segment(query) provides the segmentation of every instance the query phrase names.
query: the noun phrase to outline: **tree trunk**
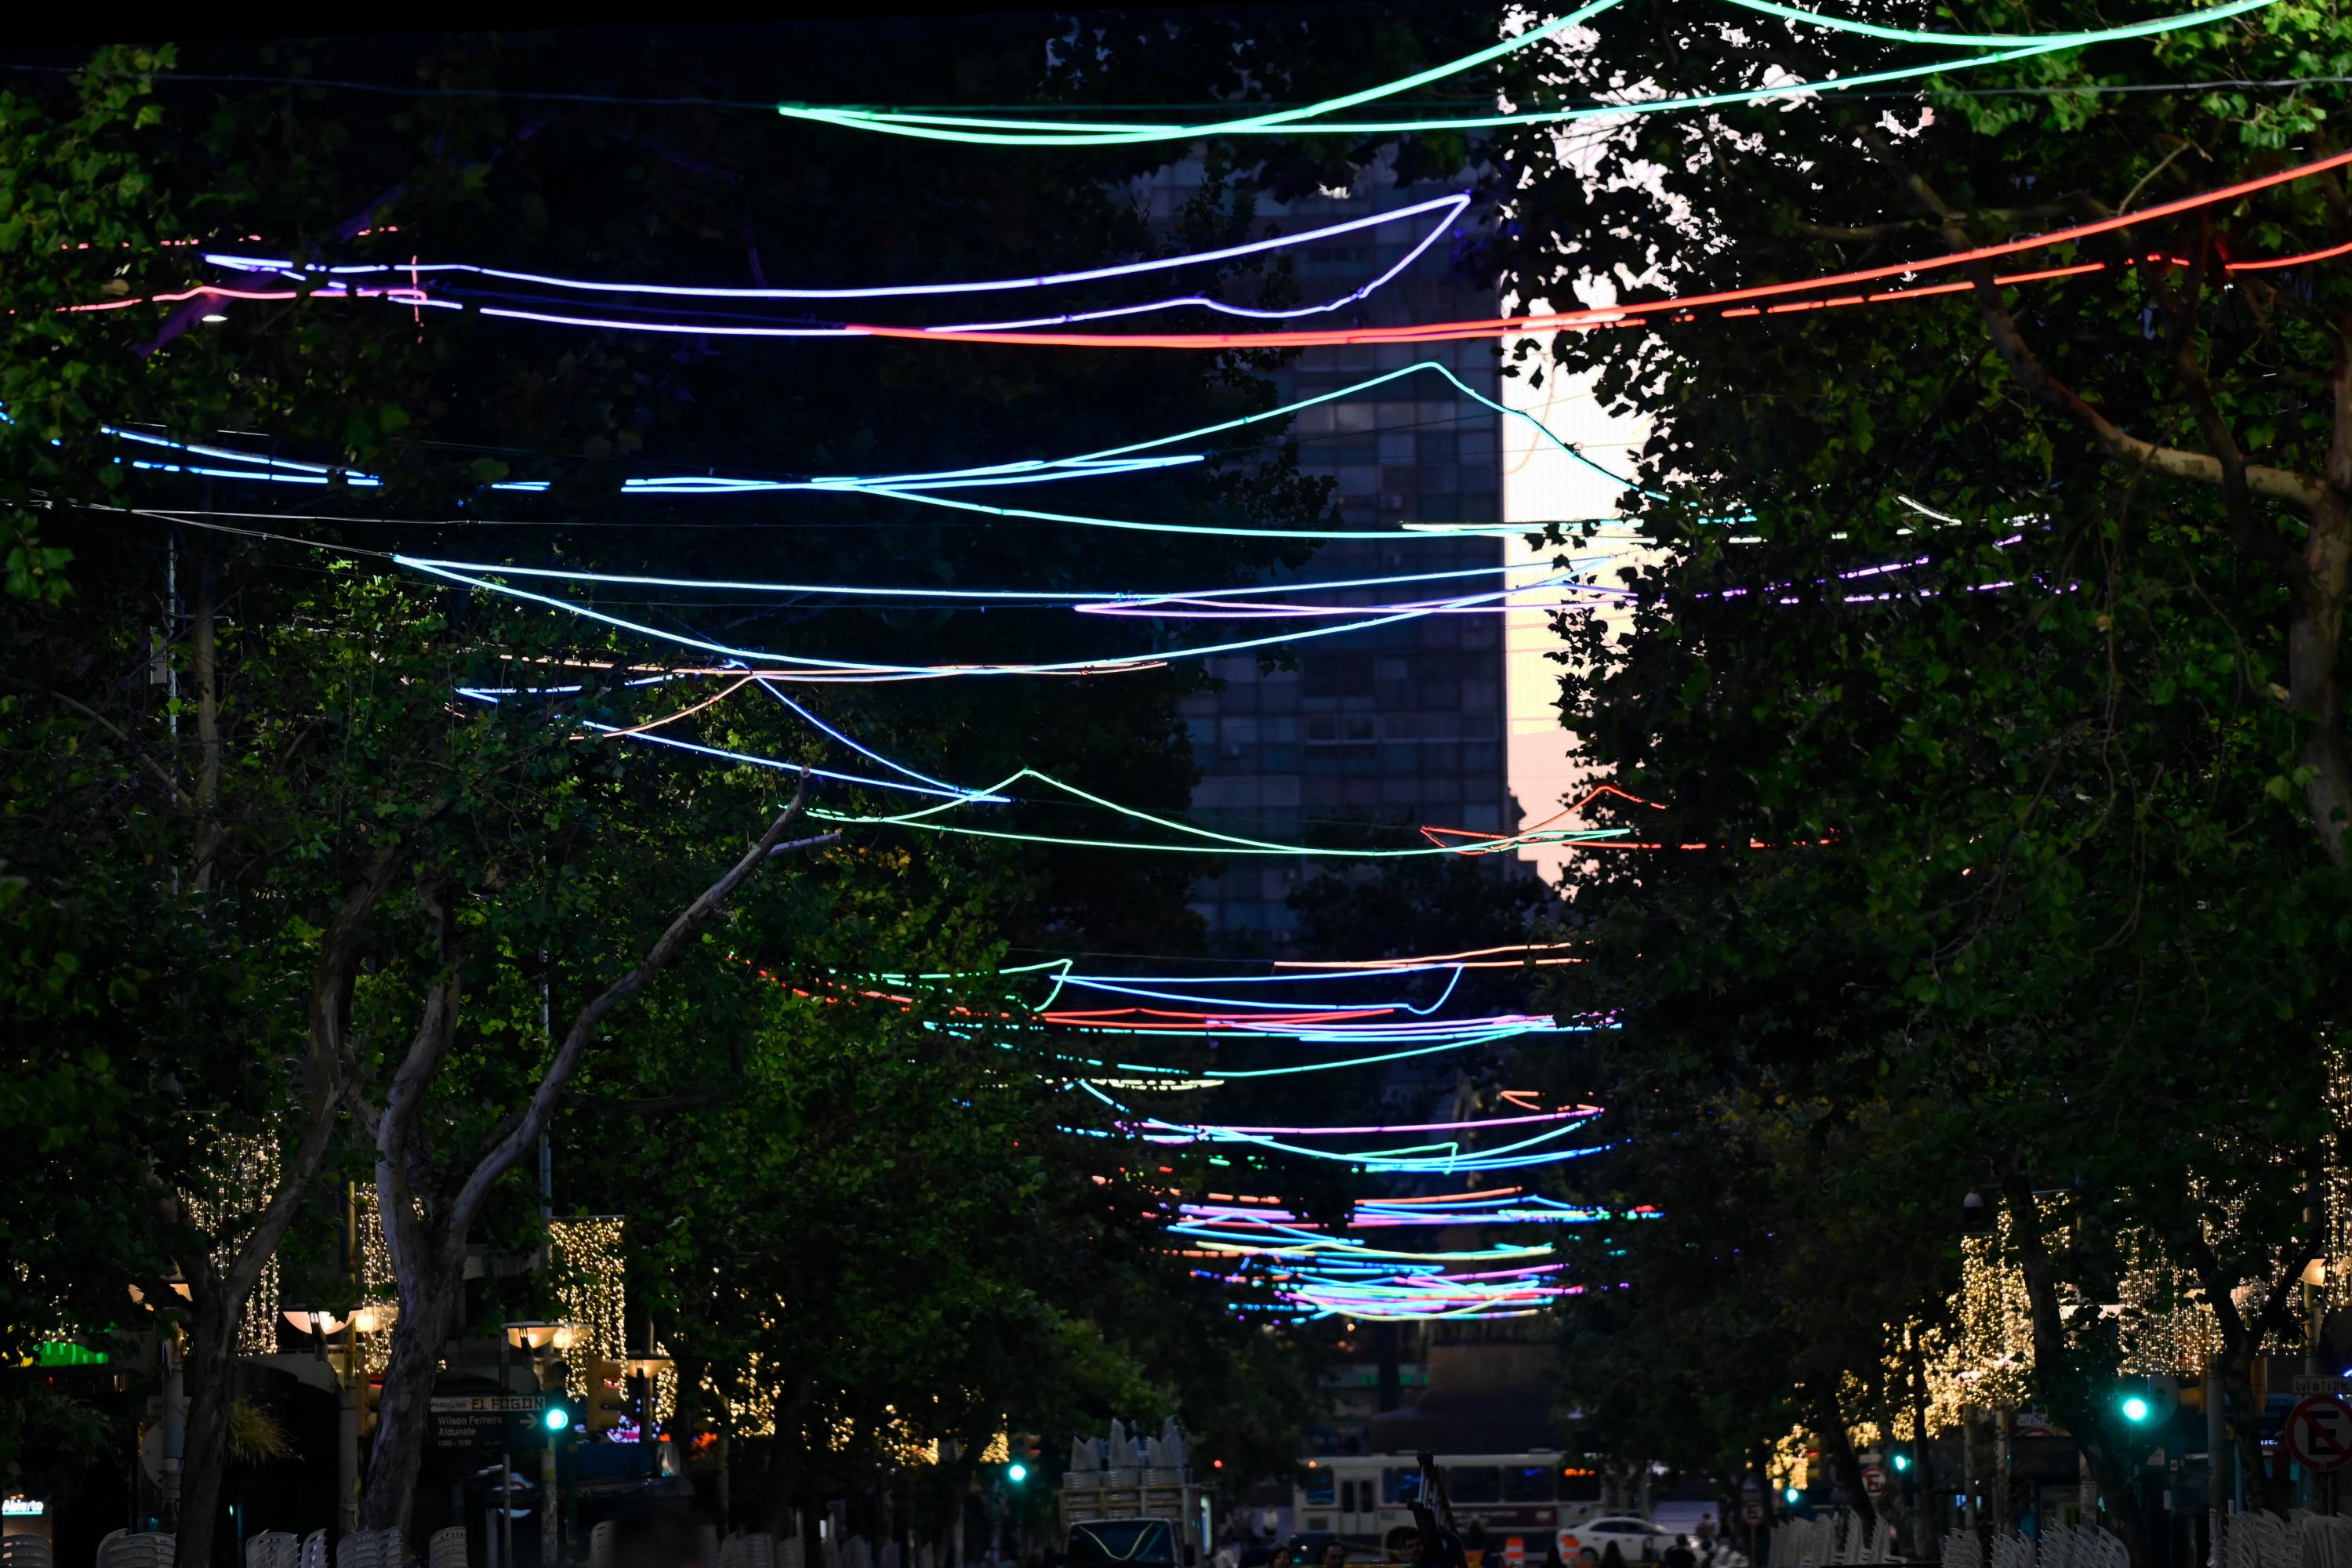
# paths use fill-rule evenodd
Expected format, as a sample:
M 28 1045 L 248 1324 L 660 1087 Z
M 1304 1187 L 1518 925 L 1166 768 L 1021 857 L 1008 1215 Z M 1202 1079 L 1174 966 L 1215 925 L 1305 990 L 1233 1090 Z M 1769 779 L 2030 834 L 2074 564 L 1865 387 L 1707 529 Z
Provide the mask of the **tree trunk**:
M 2133 1479 L 2134 1459 L 2112 1428 L 2102 1395 L 2074 1363 L 2066 1343 L 2053 1260 L 2043 1240 L 2029 1180 L 2020 1171 L 2005 1173 L 2002 1184 L 2032 1309 L 2035 1380 L 2076 1443 L 2107 1506 L 2107 1528 L 2122 1542 L 2135 1568 L 2146 1568 L 2151 1560 Z
M 465 1250 L 462 1239 L 453 1247 L 429 1247 L 427 1258 L 415 1268 L 396 1268 L 401 1304 L 378 1405 L 377 1428 L 367 1468 L 361 1513 L 362 1530 L 406 1529 L 410 1507 L 427 1441 L 432 1393 L 439 1360 L 463 1287 Z M 383 1186 L 379 1184 L 379 1206 L 383 1206 Z
M 423 1140 L 425 1110 L 440 1068 L 454 1046 L 460 1011 L 463 961 L 454 903 L 444 888 L 419 889 L 436 923 L 441 973 L 427 994 L 418 1032 L 378 1107 L 352 1098 L 376 1143 L 379 1213 L 394 1261 L 401 1310 L 379 1408 L 379 1430 L 368 1461 L 362 1512 L 362 1529 L 405 1529 L 411 1511 L 432 1387 L 462 1276 L 466 1238 L 497 1183 L 537 1143 L 604 1020 L 632 999 L 673 961 L 696 929 L 782 847 L 783 835 L 804 805 L 809 773 L 803 769 L 794 798 L 744 856 L 674 919 L 639 963 L 580 1009 L 522 1113 L 504 1121 L 469 1168 L 460 1163 L 455 1190 L 421 1191 L 412 1178 L 432 1165 Z
M 2259 1436 L 2263 1407 L 2253 1390 L 2253 1369 L 2265 1340 L 2284 1319 L 2285 1302 L 2306 1265 L 2321 1252 L 2325 1206 L 2314 1202 L 2312 1231 L 2302 1243 L 2282 1248 L 2282 1268 L 2250 1319 L 2239 1310 L 2233 1293 L 2238 1282 L 2230 1277 L 2200 1228 L 2188 1233 L 2184 1239 L 2224 1346 L 2218 1360 L 2221 1388 L 2242 1478 L 2251 1502 L 2284 1511 L 2293 1502 L 2293 1488 L 2284 1472 L 2270 1476 Z
M 207 1568 L 226 1448 L 236 1329 L 247 1300 L 297 1214 L 299 1204 L 323 1164 L 337 1121 L 341 1095 L 343 1034 L 360 936 L 366 921 L 407 858 L 407 840 L 398 837 L 354 882 L 321 935 L 307 1009 L 308 1051 L 299 1089 L 305 1102 L 304 1121 L 293 1152 L 279 1163 L 275 1187 L 225 1270 L 215 1265 L 209 1237 L 179 1258 L 196 1319 L 188 1364 L 190 1410 L 181 1478 L 183 1506 L 175 1540 L 175 1561 L 194 1568 Z
M 2297 596 L 2288 628 L 2289 704 L 2312 721 L 2301 758 L 2311 775 L 2305 788 L 2307 807 L 2336 866 L 2346 867 L 2345 830 L 2352 807 L 2352 749 L 2347 746 L 2337 679 L 2348 581 L 2352 581 L 2352 346 L 2340 347 L 2330 374 L 2334 422 L 2330 453 L 2319 493 L 2310 509 L 2310 529 L 2302 552 L 2306 584 Z
M 194 888 L 200 892 L 211 889 L 226 834 L 220 818 L 219 799 L 224 757 L 219 719 L 219 685 L 216 633 L 216 574 L 209 557 L 199 558 L 192 638 L 196 689 L 199 758 L 196 779 Z
M 1910 1329 L 1912 1409 L 1916 1451 L 1913 1455 L 1907 1501 L 1913 1513 L 1913 1557 L 1925 1561 L 1935 1555 L 1933 1531 L 1936 1490 L 1934 1481 L 1930 1438 L 1927 1425 L 1927 1388 L 1924 1364 L 1925 1352 L 1916 1322 Z
M 782 1533 L 794 1516 L 805 1469 L 805 1415 L 810 1400 L 810 1383 L 805 1377 L 793 1378 L 787 1393 L 779 1394 L 772 1408 L 772 1430 L 759 1514 L 763 1531 L 772 1534 Z M 813 1554 L 805 1560 L 814 1568 L 817 1560 Z
M 1830 1445 L 1832 1467 L 1840 1488 L 1846 1493 L 1850 1504 L 1861 1517 L 1866 1530 L 1877 1529 L 1878 1513 L 1864 1486 L 1858 1459 L 1836 1395 L 1834 1384 L 1828 1380 L 1836 1374 L 1826 1374 L 1814 1382 L 1811 1400 L 1817 1424 L 1825 1441 Z
M 235 1337 L 237 1311 L 224 1312 L 217 1280 L 205 1289 L 191 1281 L 192 1323 L 182 1362 L 189 1405 L 184 1429 L 173 1561 L 209 1568 L 224 1468 L 219 1458 L 227 1447 L 230 1408 L 234 1396 Z

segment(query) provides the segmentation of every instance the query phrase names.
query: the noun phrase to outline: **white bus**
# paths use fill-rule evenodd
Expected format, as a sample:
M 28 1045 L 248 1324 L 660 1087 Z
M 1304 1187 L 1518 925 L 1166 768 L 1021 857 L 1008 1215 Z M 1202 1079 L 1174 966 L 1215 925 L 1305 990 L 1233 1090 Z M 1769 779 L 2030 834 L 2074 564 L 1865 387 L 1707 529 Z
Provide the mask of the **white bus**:
M 1538 1564 L 1556 1540 L 1570 1563 L 1576 1554 L 1575 1528 L 1599 1512 L 1600 1481 L 1591 1472 L 1570 1465 L 1559 1452 L 1439 1455 L 1457 1527 L 1467 1533 L 1474 1522 L 1483 1527 L 1488 1568 L 1515 1560 Z M 1415 1529 L 1410 1503 L 1421 1495 L 1421 1468 L 1410 1456 L 1321 1456 L 1301 1460 L 1293 1492 L 1295 1529 L 1302 1535 L 1330 1533 L 1353 1545 L 1396 1552 L 1407 1546 Z

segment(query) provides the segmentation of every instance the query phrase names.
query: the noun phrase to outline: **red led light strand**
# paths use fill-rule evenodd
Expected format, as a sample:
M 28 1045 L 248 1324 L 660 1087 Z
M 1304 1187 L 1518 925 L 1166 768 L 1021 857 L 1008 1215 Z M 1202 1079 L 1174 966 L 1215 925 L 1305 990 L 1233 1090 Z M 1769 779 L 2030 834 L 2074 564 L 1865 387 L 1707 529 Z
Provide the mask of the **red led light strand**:
M 1516 335 L 1537 331 L 1639 323 L 1638 318 L 1655 313 L 1780 297 L 1959 266 L 2063 244 L 2189 212 L 2352 164 L 2352 151 L 2175 201 L 2042 235 L 1937 257 L 1804 279 L 1585 310 L 1426 324 L 1415 327 L 1291 331 L 1259 333 L 1141 334 L 971 332 L 859 325 L 851 330 L 872 336 L 1049 346 L 1205 349 L 1332 346 L 1380 342 L 1417 342 Z M 2105 264 L 2087 264 L 2080 268 L 2056 268 L 1995 281 L 2021 281 L 2099 269 Z M 2276 263 L 2281 266 L 2337 253 L 2315 253 Z M 1953 291 L 1967 285 L 1948 285 L 1933 291 Z M 1867 295 L 1839 302 L 1866 303 Z M 1903 294 L 1926 294 L 1928 289 L 1909 289 Z

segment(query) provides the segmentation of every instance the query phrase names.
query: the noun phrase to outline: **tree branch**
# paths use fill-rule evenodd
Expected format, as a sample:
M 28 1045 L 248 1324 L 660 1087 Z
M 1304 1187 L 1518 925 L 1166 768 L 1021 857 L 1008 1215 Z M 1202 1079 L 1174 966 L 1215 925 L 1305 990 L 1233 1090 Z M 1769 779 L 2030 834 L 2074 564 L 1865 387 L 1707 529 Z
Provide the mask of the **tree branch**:
M 535 1142 L 548 1123 L 582 1056 L 604 1017 L 633 998 L 672 961 L 697 927 L 732 895 L 771 855 L 804 806 L 810 774 L 803 767 L 794 796 L 757 843 L 731 868 L 680 913 L 637 965 L 580 1009 L 521 1121 L 481 1159 L 450 1205 L 447 1222 L 452 1234 L 463 1235 L 497 1179 Z
M 138 764 L 150 773 L 170 792 L 176 805 L 183 810 L 194 810 L 195 802 L 171 773 L 155 762 L 121 728 L 91 708 L 59 691 L 1 673 L 0 679 L 21 689 L 47 697 L 105 729 L 128 749 Z

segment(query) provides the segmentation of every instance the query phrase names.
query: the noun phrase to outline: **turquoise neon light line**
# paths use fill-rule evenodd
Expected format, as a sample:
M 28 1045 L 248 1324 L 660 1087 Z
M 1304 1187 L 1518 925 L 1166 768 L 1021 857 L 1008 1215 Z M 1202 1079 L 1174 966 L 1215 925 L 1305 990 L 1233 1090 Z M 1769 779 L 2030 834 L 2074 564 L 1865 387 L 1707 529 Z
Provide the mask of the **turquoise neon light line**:
M 927 823 L 896 823 L 887 818 L 857 818 L 814 809 L 808 814 L 825 820 L 856 824 L 889 824 L 936 832 L 1047 845 L 1195 854 L 1255 854 L 1299 856 L 1321 859 L 1384 858 L 1460 853 L 1452 847 L 1397 850 L 1350 850 L 1278 846 L 1225 848 L 1024 834 Z M 1525 843 L 1549 842 L 1573 843 L 1612 837 L 1628 830 L 1603 830 L 1560 838 L 1526 839 Z M 1479 846 L 1481 854 L 1521 847 L 1523 841 L 1516 838 Z
M 787 594 L 833 594 L 858 597 L 919 598 L 1050 607 L 1067 605 L 1141 606 L 1210 598 L 1222 599 L 1497 575 L 1502 573 L 1550 570 L 1556 563 L 1538 561 L 1452 570 L 1342 580 L 1309 580 L 1223 588 L 1149 593 L 935 589 L 922 586 L 856 586 L 621 574 L 434 558 L 412 558 L 415 563 L 474 572 L 606 584 Z M 1579 568 L 1615 559 L 1612 553 L 1570 558 L 1570 565 Z
M 2018 46 L 2068 47 L 2128 39 L 2210 23 L 2265 7 L 2274 0 L 2236 0 L 2207 9 L 2101 29 L 2041 37 L 2009 34 L 1948 34 L 1888 27 L 1804 10 L 1766 0 L 1727 0 L 1730 4 L 1804 25 L 1874 37 L 1885 41 L 1926 44 L 1939 47 L 2006 48 Z
M 610 615 L 595 608 L 447 569 L 419 558 L 394 553 L 394 562 L 438 577 L 580 616 L 648 637 L 732 658 L 760 660 L 793 667 L 821 675 L 892 679 L 946 679 L 962 676 L 1107 673 L 1162 666 L 1175 659 L 1212 657 L 1366 630 L 1435 614 L 1433 608 L 1416 608 L 1391 615 L 1244 640 L 1145 654 L 1028 665 L 977 666 L 899 666 L 776 654 L 717 643 Z M 1518 592 L 1554 584 L 1538 582 Z
M 1517 51 L 1573 26 L 1617 4 L 1620 0 L 1593 0 L 1556 20 L 1471 54 L 1390 82 L 1303 107 L 1249 117 L 1207 128 L 1222 132 L 1243 130 L 1263 132 L 1332 113 L 1438 81 Z M 954 124 L 955 117 L 885 115 L 867 110 L 809 109 L 803 106 L 779 105 L 779 112 L 786 117 L 860 128 L 892 129 L 898 123 Z M 1080 129 L 1092 136 L 1111 135 L 1123 140 L 1170 140 L 1202 133 L 1202 128 L 1177 126 L 1136 128 L 1106 126 Z M 1090 144 L 1083 142 L 1059 144 Z
M 1398 94 L 1515 52 L 1611 7 L 1617 0 L 1601 0 L 1545 26 L 1470 56 L 1364 91 L 1277 113 L 1193 124 L 1095 123 L 920 114 L 782 105 L 778 110 L 789 118 L 929 140 L 997 145 L 1087 146 L 1188 140 L 1214 135 L 1338 134 L 1478 129 L 1558 123 L 1611 116 L 1725 106 L 1810 93 L 1821 93 L 1995 64 L 2047 53 L 2201 26 L 2265 7 L 2275 0 L 2237 0 L 2199 11 L 2106 29 L 2032 37 L 2014 35 L 1947 35 L 1879 27 L 1755 0 L 1731 0 L 1747 8 L 1804 25 L 1938 47 L 1992 47 L 1994 52 L 1966 59 L 1732 92 L 1557 110 L 1441 119 L 1306 123 L 1344 109 Z
M 1427 1005 L 1416 1005 L 1409 1002 L 1348 1004 L 1336 1008 L 1303 1009 L 1300 1003 L 1286 1000 L 1263 1000 L 1204 997 L 1187 993 L 1147 989 L 1111 976 L 1075 976 L 1068 982 L 1078 988 L 1156 1000 L 1181 1001 L 1205 1006 L 1281 1011 L 1285 1012 L 1384 1009 L 1402 1010 L 1419 1017 L 1426 1017 L 1444 1005 L 1457 987 L 1465 970 L 1454 964 L 1443 994 Z M 1233 983 L 1223 979 L 1200 980 L 1199 984 L 1220 984 Z
M 1090 1083 L 1079 1079 L 1079 1086 L 1116 1110 L 1146 1127 L 1192 1135 L 1208 1142 L 1249 1145 L 1314 1159 L 1360 1165 L 1367 1170 L 1385 1173 L 1452 1173 L 1568 1160 L 1596 1152 L 1592 1147 L 1549 1152 L 1541 1162 L 1504 1159 L 1581 1130 L 1580 1122 L 1569 1122 L 1515 1142 L 1469 1155 L 1460 1154 L 1458 1142 L 1434 1143 L 1389 1150 L 1351 1152 L 1324 1151 L 1214 1125 L 1177 1123 L 1139 1115 Z M 1442 1149 L 1447 1153 L 1415 1157 L 1421 1151 Z
M 1267 410 L 1169 436 L 1108 448 L 1060 461 L 1068 465 L 1119 458 L 1161 447 L 1210 437 L 1295 414 L 1325 404 L 1339 401 L 1410 375 L 1429 372 L 1441 376 L 1464 396 L 1500 415 L 1522 421 L 1564 453 L 1605 478 L 1628 489 L 1637 489 L 1633 481 L 1594 463 L 1529 413 L 1507 406 L 1470 387 L 1444 364 L 1423 360 L 1327 393 Z M 893 481 L 854 481 L 850 488 L 896 494 L 923 487 Z M 1300 532 L 1268 537 L 1394 538 L 1394 532 Z M 1266 531 L 1190 529 L 1180 531 L 1226 533 L 1261 533 Z M 1667 499 L 1643 491 L 1651 499 Z
M 1246 853 L 1270 853 L 1324 858 L 1402 858 L 1455 852 L 1447 847 L 1388 850 L 1334 850 L 1298 846 L 1281 846 L 1220 833 L 1118 805 L 1034 769 L 1024 768 L 984 791 L 991 795 L 1001 795 L 1024 780 L 1034 780 L 1065 792 L 1080 800 L 1126 816 Z M 925 810 L 884 816 L 853 816 L 823 812 L 811 813 L 833 820 L 859 825 L 883 825 L 929 828 L 940 831 L 978 832 L 928 822 L 926 818 L 963 803 L 951 801 Z M 1065 844 L 1085 844 L 1092 841 L 994 833 L 987 836 Z M 1190 847 L 1165 845 L 1124 845 L 1105 847 L 1142 847 L 1198 853 L 1203 851 Z M 1580 835 L 1579 838 L 1603 838 L 1621 836 L 1631 829 L 1600 829 Z

